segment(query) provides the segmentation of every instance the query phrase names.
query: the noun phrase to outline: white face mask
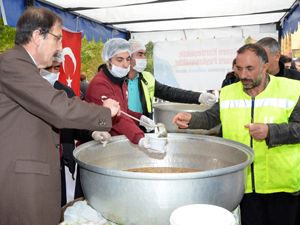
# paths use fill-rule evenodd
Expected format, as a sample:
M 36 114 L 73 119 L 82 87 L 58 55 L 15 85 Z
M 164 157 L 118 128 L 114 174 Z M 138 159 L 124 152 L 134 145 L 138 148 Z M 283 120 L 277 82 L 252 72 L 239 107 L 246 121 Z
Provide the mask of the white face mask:
M 115 64 L 111 64 L 112 66 L 111 70 L 110 71 L 113 76 L 118 78 L 122 78 L 126 76 L 130 70 L 130 66 L 129 66 L 126 68 L 119 67 L 114 65 Z
M 45 79 L 53 86 L 56 81 L 58 80 L 59 74 L 60 73 L 52 73 L 44 69 L 41 69 L 40 72 L 41 76 Z
M 143 72 L 145 69 L 147 65 L 147 59 L 135 59 L 136 65 L 132 68 L 136 71 L 139 72 Z

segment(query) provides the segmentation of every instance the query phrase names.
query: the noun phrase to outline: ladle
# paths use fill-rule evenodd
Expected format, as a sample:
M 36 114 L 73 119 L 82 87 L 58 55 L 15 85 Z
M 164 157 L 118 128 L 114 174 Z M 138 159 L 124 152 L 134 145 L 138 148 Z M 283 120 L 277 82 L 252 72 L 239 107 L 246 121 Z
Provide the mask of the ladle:
M 156 133 L 158 138 L 163 138 L 167 137 L 167 131 L 165 125 L 162 123 L 157 123 L 156 125 L 152 125 L 140 120 L 133 116 L 121 110 L 120 111 L 121 113 L 126 116 L 134 120 L 140 122 L 138 123 L 143 124 L 147 126 L 152 127 L 155 129 L 155 133 Z M 108 97 L 106 96 L 101 96 L 101 100 L 104 101 L 108 99 Z
M 140 124 L 144 124 L 148 126 L 153 127 L 155 130 L 156 135 L 157 133 L 157 137 L 162 138 L 167 137 L 167 131 L 164 124 L 162 123 L 158 123 L 154 125 L 152 125 L 140 120 L 133 116 L 121 110 L 120 111 L 121 113 L 126 116 L 134 120 L 139 122 Z

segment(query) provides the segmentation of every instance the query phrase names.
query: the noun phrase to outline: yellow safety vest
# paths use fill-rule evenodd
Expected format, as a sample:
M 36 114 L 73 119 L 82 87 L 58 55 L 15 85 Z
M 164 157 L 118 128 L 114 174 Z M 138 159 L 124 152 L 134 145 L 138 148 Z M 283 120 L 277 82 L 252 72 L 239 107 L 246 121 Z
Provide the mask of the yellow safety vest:
M 288 123 L 288 120 L 297 102 L 300 95 L 300 81 L 284 78 L 275 77 L 271 75 L 269 84 L 263 92 L 256 96 L 254 100 L 243 91 L 243 87 L 241 82 L 236 83 L 222 88 L 220 96 L 220 115 L 222 126 L 223 137 L 232 140 L 237 141 L 249 146 L 251 138 L 248 129 L 244 127 L 247 124 L 251 123 L 251 111 L 253 106 L 253 123 L 273 123 L 277 124 Z M 300 190 L 300 144 L 286 144 L 279 146 L 268 148 L 266 142 L 253 139 L 252 145 L 255 155 L 253 166 L 253 170 L 248 167 L 248 172 L 246 194 L 255 191 L 257 193 L 268 193 L 285 192 L 292 193 Z M 254 180 L 251 177 L 254 170 Z
M 145 80 L 141 79 L 142 89 L 143 87 L 143 92 L 145 97 L 147 109 L 148 113 L 152 113 L 152 104 L 154 99 L 155 85 L 155 79 L 153 75 L 150 72 L 144 71 L 143 70 L 142 75 L 144 79 Z

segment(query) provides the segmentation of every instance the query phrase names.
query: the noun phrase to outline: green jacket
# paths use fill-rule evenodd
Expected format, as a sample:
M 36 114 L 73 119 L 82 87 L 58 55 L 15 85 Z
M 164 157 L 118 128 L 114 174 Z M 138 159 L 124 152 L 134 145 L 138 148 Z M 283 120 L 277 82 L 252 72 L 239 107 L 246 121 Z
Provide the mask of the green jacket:
M 152 106 L 154 98 L 155 88 L 155 79 L 153 75 L 150 72 L 144 71 L 141 73 L 139 85 L 140 84 L 143 91 L 143 95 L 144 97 L 142 101 L 143 104 L 143 100 L 144 102 L 144 106 L 142 103 L 143 112 L 144 111 L 146 111 L 145 114 L 151 115 L 153 110 L 152 111 Z

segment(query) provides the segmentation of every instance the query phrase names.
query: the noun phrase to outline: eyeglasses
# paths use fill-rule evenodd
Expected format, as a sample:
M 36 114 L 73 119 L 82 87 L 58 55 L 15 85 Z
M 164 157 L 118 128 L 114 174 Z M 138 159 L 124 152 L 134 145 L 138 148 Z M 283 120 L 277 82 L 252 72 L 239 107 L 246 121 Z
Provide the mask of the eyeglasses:
M 54 38 L 55 36 L 56 41 L 59 42 L 62 40 L 62 35 L 56 35 L 50 32 L 47 33 L 51 34 Z

